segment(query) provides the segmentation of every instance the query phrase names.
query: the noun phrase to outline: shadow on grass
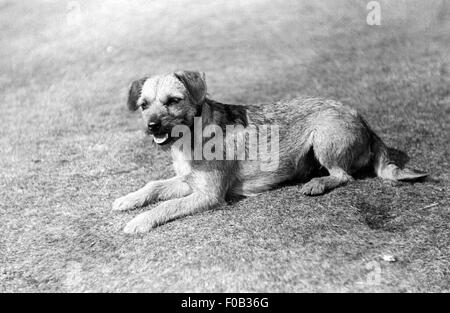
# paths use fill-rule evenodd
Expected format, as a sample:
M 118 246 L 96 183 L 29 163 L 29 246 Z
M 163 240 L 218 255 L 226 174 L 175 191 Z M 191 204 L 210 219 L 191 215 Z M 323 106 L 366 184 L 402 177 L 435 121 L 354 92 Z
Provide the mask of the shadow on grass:
M 389 199 L 382 201 L 377 200 L 377 203 L 365 200 L 359 199 L 355 205 L 361 217 L 364 222 L 370 229 L 375 230 L 380 230 L 389 232 L 393 232 L 404 231 L 404 228 L 397 225 L 395 226 L 389 223 L 395 218 L 392 213 L 391 203 Z

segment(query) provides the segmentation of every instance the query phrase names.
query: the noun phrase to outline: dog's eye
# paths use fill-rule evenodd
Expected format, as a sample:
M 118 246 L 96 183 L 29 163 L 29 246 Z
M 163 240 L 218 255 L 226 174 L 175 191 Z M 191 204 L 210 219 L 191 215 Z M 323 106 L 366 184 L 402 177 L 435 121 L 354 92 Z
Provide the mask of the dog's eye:
M 179 103 L 182 99 L 180 98 L 175 97 L 171 97 L 171 99 L 170 97 L 166 103 L 166 105 L 170 105 Z
M 149 105 L 147 101 L 143 101 L 141 105 L 142 110 L 146 110 L 144 109 L 148 108 Z

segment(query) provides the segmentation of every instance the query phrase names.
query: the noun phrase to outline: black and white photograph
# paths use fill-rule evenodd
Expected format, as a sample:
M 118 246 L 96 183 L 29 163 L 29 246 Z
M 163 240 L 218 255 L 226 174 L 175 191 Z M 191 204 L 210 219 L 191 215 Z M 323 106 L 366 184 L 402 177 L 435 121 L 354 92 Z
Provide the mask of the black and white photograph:
M 270 294 L 303 293 L 450 293 L 450 0 L 317 0 L 210 0 L 34 0 L 26 1 L 0 0 L 0 293 L 144 293 L 185 294 L 171 302 L 172 310 L 233 311 L 240 309 L 273 310 L 277 306 Z

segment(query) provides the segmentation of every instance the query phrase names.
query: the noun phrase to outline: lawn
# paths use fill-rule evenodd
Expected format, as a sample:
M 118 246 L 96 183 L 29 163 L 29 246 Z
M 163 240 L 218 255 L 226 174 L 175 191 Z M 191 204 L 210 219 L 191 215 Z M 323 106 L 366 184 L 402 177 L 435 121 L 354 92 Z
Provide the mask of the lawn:
M 206 292 L 356 292 L 369 291 L 402 292 L 427 291 L 450 292 L 450 150 L 450 3 L 446 1 L 381 1 L 381 26 L 368 26 L 366 1 L 172 1 L 0 1 L 0 292 L 87 292 L 91 291 Z M 289 186 L 163 225 L 144 235 L 130 236 L 122 233 L 123 225 L 142 210 L 119 214 L 110 212 L 112 201 L 154 179 L 172 176 L 170 156 L 156 148 L 145 135 L 139 114 L 126 111 L 126 90 L 133 79 L 180 69 L 205 71 L 210 97 L 226 103 L 262 103 L 302 95 L 329 97 L 358 108 L 387 144 L 409 155 L 409 167 L 428 171 L 432 177 L 421 183 L 391 183 L 375 178 L 362 178 L 320 197 L 302 197 L 299 185 Z M 395 262 L 384 261 L 385 256 L 395 256 Z

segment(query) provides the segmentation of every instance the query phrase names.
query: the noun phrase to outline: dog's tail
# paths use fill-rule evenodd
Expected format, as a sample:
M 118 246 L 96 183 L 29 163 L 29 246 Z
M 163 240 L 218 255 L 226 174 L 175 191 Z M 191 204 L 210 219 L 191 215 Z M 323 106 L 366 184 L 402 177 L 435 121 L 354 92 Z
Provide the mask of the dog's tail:
M 389 156 L 388 149 L 381 139 L 371 130 L 372 143 L 371 148 L 374 154 L 373 163 L 374 169 L 377 176 L 386 179 L 398 181 L 411 181 L 420 179 L 429 175 L 424 173 L 414 170 L 406 168 L 401 169 L 391 160 Z

